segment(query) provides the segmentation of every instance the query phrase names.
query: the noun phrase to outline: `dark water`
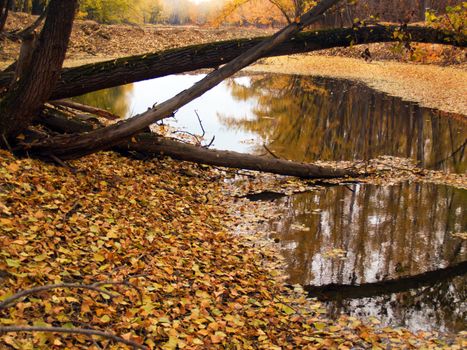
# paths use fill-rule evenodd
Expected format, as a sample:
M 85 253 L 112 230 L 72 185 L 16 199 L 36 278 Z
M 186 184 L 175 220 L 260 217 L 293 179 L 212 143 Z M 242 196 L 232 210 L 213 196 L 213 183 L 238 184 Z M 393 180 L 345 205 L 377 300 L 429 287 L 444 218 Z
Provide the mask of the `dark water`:
M 370 159 L 382 155 L 388 155 L 412 158 L 422 167 L 462 173 L 466 171 L 467 122 L 464 117 L 421 107 L 415 104 L 376 91 L 363 85 L 348 81 L 300 76 L 267 74 L 241 77 L 228 80 L 178 111 L 174 120 L 168 122 L 176 128 L 199 134 L 201 130 L 194 111 L 202 117 L 207 142 L 215 135 L 214 148 L 261 154 L 265 153 L 263 144 L 283 158 L 301 161 Z M 201 79 L 204 75 L 178 75 L 143 82 L 98 92 L 78 98 L 83 102 L 111 109 L 121 115 L 128 116 L 143 112 L 149 107 L 170 97 Z
M 465 318 L 467 314 L 467 261 L 466 241 L 452 235 L 467 231 L 467 191 L 441 185 L 404 183 L 392 186 L 353 185 L 329 187 L 315 192 L 300 194 L 276 200 L 279 219 L 270 220 L 267 228 L 280 245 L 288 266 L 289 283 L 307 286 L 311 295 L 330 300 L 326 305 L 333 316 L 343 313 L 361 316 L 375 316 L 388 324 L 408 327 L 414 330 L 423 329 L 427 330 L 458 331 L 465 329 Z M 361 284 L 360 288 L 350 287 Z

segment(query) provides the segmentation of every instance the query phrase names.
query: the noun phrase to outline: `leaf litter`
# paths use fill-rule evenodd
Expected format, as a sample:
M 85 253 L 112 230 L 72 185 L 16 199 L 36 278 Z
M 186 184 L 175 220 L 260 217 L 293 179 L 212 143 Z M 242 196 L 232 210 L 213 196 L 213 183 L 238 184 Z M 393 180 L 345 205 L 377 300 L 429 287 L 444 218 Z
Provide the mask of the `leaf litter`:
M 422 332 L 415 334 L 403 329 L 381 328 L 377 320 L 366 322 L 345 315 L 336 321 L 329 321 L 320 302 L 307 298 L 300 286 L 290 289 L 285 286 L 281 272 L 281 258 L 273 248 L 253 234 L 255 214 L 244 200 L 235 200 L 225 195 L 228 188 L 224 170 L 166 159 L 146 161 L 131 160 L 112 153 L 98 153 L 70 163 L 72 168 L 68 169 L 29 159 L 17 159 L 4 150 L 0 152 L 0 302 L 18 291 L 55 283 L 75 283 L 90 284 L 104 281 L 129 282 L 134 289 L 121 285 L 108 285 L 104 291 L 61 289 L 43 292 L 24 298 L 11 307 L 0 310 L 0 326 L 41 325 L 100 329 L 142 344 L 151 349 L 376 349 L 445 348 L 460 349 L 466 345 L 465 334 L 461 334 L 453 341 L 442 340 L 438 334 Z M 126 346 L 96 337 L 43 333 L 7 333 L 0 336 L 0 347 L 15 349 L 120 349 Z M 289 191 L 297 191 L 307 186 L 297 180 L 286 180 L 295 185 Z

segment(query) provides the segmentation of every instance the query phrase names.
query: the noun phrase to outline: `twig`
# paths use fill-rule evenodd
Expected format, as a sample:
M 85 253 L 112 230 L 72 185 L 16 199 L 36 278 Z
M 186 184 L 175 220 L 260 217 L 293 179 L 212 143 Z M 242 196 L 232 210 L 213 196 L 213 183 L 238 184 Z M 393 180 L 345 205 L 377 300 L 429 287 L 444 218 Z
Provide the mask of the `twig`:
M 263 146 L 267 152 L 275 158 L 277 159 L 281 159 L 281 158 L 274 154 L 266 145 L 267 144 L 263 144 Z
M 195 113 L 197 117 L 199 123 L 202 131 L 203 132 L 201 136 L 202 139 L 205 135 L 205 133 L 206 133 L 204 128 L 200 117 L 196 109 L 195 112 Z
M 63 215 L 63 219 L 64 221 L 68 219 L 70 217 L 78 210 L 81 205 L 78 199 L 73 205 L 70 210 L 69 210 Z
M 181 130 L 177 130 L 172 133 L 174 134 L 184 134 L 188 135 L 192 137 L 196 140 L 196 144 L 199 145 L 201 144 L 201 140 L 198 137 L 198 136 L 190 132 Z
M 344 183 L 344 187 L 350 191 L 354 193 L 355 193 L 355 190 L 354 190 L 349 186 L 345 184 Z
M 90 336 L 99 336 L 108 339 L 115 341 L 113 342 L 122 343 L 131 346 L 136 349 L 148 350 L 149 349 L 145 346 L 130 340 L 127 340 L 111 333 L 108 333 L 103 331 L 91 329 L 77 328 L 51 327 L 37 326 L 9 326 L 1 327 L 0 325 L 0 333 L 36 332 L 62 333 L 73 334 L 80 334 Z
M 206 148 L 209 148 L 213 143 L 215 139 L 215 134 L 211 140 L 208 145 L 202 147 Z
M 6 134 L 2 134 L 2 138 L 5 145 L 10 152 L 13 153 L 12 149 L 5 135 Z
M 74 173 L 75 173 L 76 170 L 75 169 L 71 167 L 59 158 L 56 156 L 52 154 L 50 154 L 49 157 L 59 165 L 68 169 Z
M 7 298 L 0 303 L 0 310 L 7 308 L 10 304 L 15 303 L 20 299 L 27 296 L 41 292 L 56 289 L 66 288 L 67 289 L 84 289 L 93 290 L 103 294 L 107 295 L 112 298 L 117 296 L 116 295 L 98 287 L 105 285 L 123 285 L 130 286 L 137 289 L 137 287 L 132 285 L 127 282 L 104 281 L 106 282 L 100 282 L 88 285 L 83 284 L 71 283 L 63 283 L 50 285 L 46 285 L 25 290 L 19 292 Z

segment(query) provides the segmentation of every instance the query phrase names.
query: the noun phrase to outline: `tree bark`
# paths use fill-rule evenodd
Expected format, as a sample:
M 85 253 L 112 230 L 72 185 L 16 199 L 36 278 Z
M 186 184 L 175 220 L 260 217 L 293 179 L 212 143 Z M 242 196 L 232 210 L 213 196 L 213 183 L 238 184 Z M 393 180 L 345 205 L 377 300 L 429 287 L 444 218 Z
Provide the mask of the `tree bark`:
M 264 38 L 259 38 L 235 40 L 190 46 L 141 55 L 122 58 L 63 70 L 59 81 L 52 94 L 51 99 L 59 99 L 72 97 L 103 89 L 144 80 L 206 68 L 215 68 L 226 63 L 261 42 Z M 276 56 L 307 52 L 336 47 L 347 47 L 355 44 L 396 41 L 393 34 L 397 26 L 373 26 L 354 30 L 350 28 L 326 30 L 302 33 L 276 47 L 264 56 Z M 466 41 L 458 42 L 453 39 L 453 34 L 447 33 L 430 28 L 418 27 L 407 27 L 407 33 L 414 42 L 431 43 L 441 44 L 446 43 L 462 47 L 466 47 Z M 12 74 L 0 74 L 0 87 L 6 87 L 12 79 Z
M 12 0 L 0 0 L 0 32 L 1 34 L 5 26 L 9 11 L 12 4 Z
M 0 143 L 6 143 L 28 127 L 34 117 L 40 110 L 45 102 L 49 99 L 60 73 L 70 36 L 77 5 L 77 0 L 51 0 L 49 7 L 49 12 L 37 46 L 33 53 L 32 62 L 24 74 L 12 87 L 0 103 L 0 132 L 1 138 Z
M 220 166 L 230 168 L 251 170 L 309 179 L 314 178 L 329 178 L 354 177 L 363 175 L 351 169 L 337 169 L 330 167 L 325 167 L 279 159 L 268 158 L 230 151 L 223 151 L 205 148 L 173 140 L 152 133 L 140 133 L 131 141 L 126 141 L 113 147 L 113 150 L 121 153 L 136 152 L 148 158 L 166 156 L 179 160 L 215 166 Z M 39 122 L 48 128 L 61 133 L 80 133 L 93 131 L 94 126 L 86 122 L 72 118 L 68 118 L 62 113 L 53 109 L 45 109 L 41 114 Z
M 305 14 L 297 21 L 281 30 L 274 35 L 234 59 L 219 69 L 214 71 L 188 89 L 181 92 L 172 98 L 139 115 L 116 124 L 80 135 L 63 135 L 26 145 L 31 151 L 39 155 L 54 156 L 65 158 L 74 158 L 90 154 L 103 149 L 109 148 L 138 133 L 150 125 L 173 114 L 176 110 L 205 93 L 228 77 L 247 66 L 299 32 L 305 26 L 309 25 L 319 19 L 323 13 L 340 0 L 322 0 L 311 10 Z
M 294 176 L 306 179 L 319 178 L 327 178 L 354 177 L 362 175 L 353 170 L 318 166 L 312 164 L 302 163 L 280 159 L 270 158 L 230 151 L 224 151 L 205 148 L 188 144 L 151 134 L 145 133 L 136 136 L 133 142 L 129 140 L 126 144 L 118 145 L 114 148 L 120 150 L 135 151 L 150 156 L 168 156 L 177 160 L 188 161 L 203 164 L 239 169 L 244 169 L 290 176 Z
M 52 104 L 57 106 L 61 106 L 77 110 L 87 113 L 93 114 L 100 117 L 110 120 L 117 120 L 122 118 L 106 110 L 99 108 L 87 105 L 82 104 L 69 100 L 59 100 L 57 101 L 51 102 Z

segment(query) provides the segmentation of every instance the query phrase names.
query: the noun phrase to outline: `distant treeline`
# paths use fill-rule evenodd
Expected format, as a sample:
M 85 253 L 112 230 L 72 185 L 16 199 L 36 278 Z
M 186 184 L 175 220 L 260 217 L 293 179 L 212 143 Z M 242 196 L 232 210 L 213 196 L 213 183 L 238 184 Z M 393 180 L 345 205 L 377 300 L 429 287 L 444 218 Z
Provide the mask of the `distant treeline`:
M 312 5 L 315 1 L 307 0 L 208 0 L 198 4 L 190 0 L 80 0 L 79 18 L 89 19 L 104 23 L 160 23 L 177 25 L 194 24 L 220 24 L 250 26 L 282 26 Z M 318 25 L 327 27 L 348 26 L 358 20 L 373 18 L 391 22 L 408 21 L 412 22 L 424 20 L 426 9 L 432 9 L 441 14 L 447 6 L 461 5 L 464 1 L 456 0 L 358 0 L 356 1 L 343 1 L 333 12 L 328 14 Z M 19 11 L 39 15 L 45 9 L 48 0 L 9 0 L 12 11 Z

